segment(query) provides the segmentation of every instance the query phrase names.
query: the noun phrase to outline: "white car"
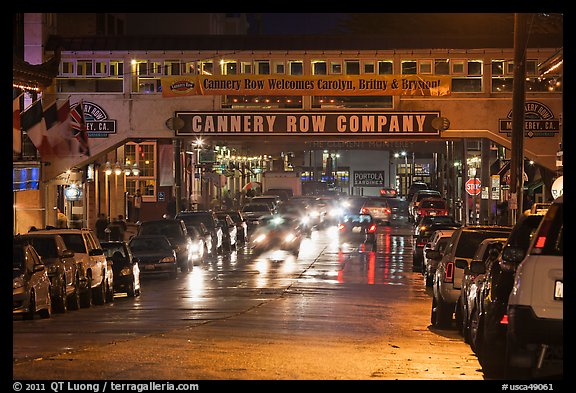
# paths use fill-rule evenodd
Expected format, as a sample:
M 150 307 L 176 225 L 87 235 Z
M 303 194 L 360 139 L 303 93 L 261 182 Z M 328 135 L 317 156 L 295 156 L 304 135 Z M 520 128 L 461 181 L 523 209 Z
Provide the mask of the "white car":
M 508 301 L 508 319 L 506 365 L 509 369 L 514 369 L 524 375 L 535 376 L 546 363 L 553 365 L 554 372 L 562 375 L 563 355 L 563 208 L 563 195 L 553 202 L 539 226 L 526 255 L 516 270 L 514 284 Z
M 63 239 L 68 249 L 74 251 L 74 256 L 84 272 L 81 284 L 82 289 L 80 295 L 81 307 L 88 307 L 93 304 L 102 304 L 113 299 L 113 274 L 112 269 L 108 267 L 108 262 L 99 241 L 92 231 L 88 229 L 48 229 L 35 232 L 35 234 L 48 233 L 59 234 Z

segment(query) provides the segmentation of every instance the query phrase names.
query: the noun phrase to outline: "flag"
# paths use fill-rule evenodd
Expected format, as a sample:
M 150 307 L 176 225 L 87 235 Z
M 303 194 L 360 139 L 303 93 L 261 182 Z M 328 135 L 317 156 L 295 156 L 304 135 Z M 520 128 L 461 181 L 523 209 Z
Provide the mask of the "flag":
M 21 113 L 20 122 L 22 130 L 26 132 L 28 136 L 38 150 L 41 146 L 46 127 L 43 116 L 42 100 L 37 100 L 28 107 L 25 111 Z
M 89 144 L 87 131 L 83 108 L 83 102 L 82 100 L 74 106 L 70 111 L 71 127 L 73 136 L 76 138 L 79 143 L 79 152 L 87 156 L 90 156 Z
M 70 120 L 69 116 L 70 110 L 70 103 L 68 99 L 59 104 L 56 102 L 52 103 L 49 107 L 44 110 L 44 117 L 46 125 L 46 135 L 49 145 L 53 147 L 64 142 L 69 146 L 72 135 L 70 128 Z
M 19 155 L 22 151 L 22 135 L 20 117 L 21 112 L 21 108 L 20 103 L 23 92 L 13 99 L 13 153 Z

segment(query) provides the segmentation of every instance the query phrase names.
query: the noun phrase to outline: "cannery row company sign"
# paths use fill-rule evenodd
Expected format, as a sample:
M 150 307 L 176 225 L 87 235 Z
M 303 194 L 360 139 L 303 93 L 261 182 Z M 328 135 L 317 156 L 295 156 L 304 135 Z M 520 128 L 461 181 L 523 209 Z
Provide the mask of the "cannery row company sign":
M 353 171 L 353 186 L 358 187 L 380 187 L 384 186 L 385 180 L 385 171 Z
M 550 108 L 540 102 L 534 101 L 526 101 L 524 107 L 525 116 L 524 119 L 524 135 L 530 138 L 535 137 L 548 137 L 553 136 L 560 131 L 560 120 L 554 117 L 554 115 Z M 512 110 L 510 110 L 506 119 L 499 119 L 499 133 L 506 133 L 510 138 L 512 131 Z
M 451 94 L 451 80 L 450 76 L 424 75 L 377 75 L 369 76 L 347 75 L 343 76 L 331 75 L 314 75 L 304 76 L 282 75 L 208 75 L 186 76 L 177 76 L 161 77 L 162 97 L 177 97 L 197 95 L 245 95 L 268 96 L 394 96 L 398 95 L 417 96 L 445 96 Z
M 239 113 L 217 112 L 175 112 L 175 116 L 184 121 L 184 126 L 176 131 L 176 136 L 205 135 L 231 136 L 252 135 L 302 135 L 325 136 L 350 134 L 361 136 L 389 135 L 394 136 L 439 136 L 439 131 L 432 127 L 432 121 L 441 114 L 437 111 L 428 112 L 392 112 L 388 113 L 376 112 L 348 112 L 344 113 L 326 112 L 275 112 L 257 113 L 243 112 Z

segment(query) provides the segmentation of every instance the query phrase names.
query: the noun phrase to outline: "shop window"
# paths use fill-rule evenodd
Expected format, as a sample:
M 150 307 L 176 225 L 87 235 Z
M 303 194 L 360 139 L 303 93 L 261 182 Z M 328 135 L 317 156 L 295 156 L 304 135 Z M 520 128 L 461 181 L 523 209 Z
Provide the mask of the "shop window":
M 342 74 L 342 63 L 340 62 L 332 61 L 330 64 L 330 73 L 333 74 Z
M 359 75 L 360 73 L 360 62 L 356 60 L 346 60 L 345 63 L 345 74 L 348 75 Z
M 108 61 L 104 60 L 96 60 L 95 63 L 95 67 L 94 72 L 95 76 L 108 76 Z
M 437 75 L 449 75 L 450 73 L 449 59 L 437 59 L 435 60 L 434 69 L 434 73 Z
M 93 76 L 93 61 L 91 60 L 78 60 L 77 62 L 76 75 L 79 76 Z
M 164 62 L 164 75 L 169 76 L 175 75 L 179 75 L 181 74 L 180 65 L 180 61 L 176 60 L 168 60 Z
M 138 175 L 131 174 L 126 176 L 127 189 L 133 192 L 137 189 L 141 190 L 145 201 L 155 201 L 156 197 L 156 186 L 157 182 L 156 175 L 156 160 L 157 153 L 156 142 L 151 141 L 139 143 L 129 142 L 124 147 L 124 161 L 125 165 L 132 165 L 136 164 L 140 171 Z
M 378 74 L 383 75 L 388 75 L 393 74 L 393 62 L 391 61 L 378 61 Z
M 312 74 L 315 75 L 326 75 L 327 73 L 327 65 L 326 61 L 312 61 Z
M 452 70 L 451 74 L 456 75 L 461 75 L 465 74 L 465 60 L 452 60 L 451 64 Z
M 184 65 L 183 74 L 186 75 L 196 75 L 197 73 L 197 65 L 195 61 L 187 61 L 182 65 Z
M 401 63 L 401 74 L 417 74 L 417 62 L 413 60 L 403 60 Z
M 109 65 L 110 69 L 110 76 L 114 76 L 123 77 L 124 72 L 123 67 L 123 61 L 111 60 Z
M 495 76 L 499 76 L 504 75 L 504 61 L 502 60 L 493 60 L 492 63 L 492 75 Z
M 73 61 L 62 61 L 60 75 L 63 76 L 74 76 L 75 74 L 75 62 Z

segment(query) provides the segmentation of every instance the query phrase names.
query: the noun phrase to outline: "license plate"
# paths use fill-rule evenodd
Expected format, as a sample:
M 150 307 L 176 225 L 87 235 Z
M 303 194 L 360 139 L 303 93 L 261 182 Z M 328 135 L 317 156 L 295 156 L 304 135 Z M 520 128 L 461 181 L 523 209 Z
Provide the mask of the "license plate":
M 352 230 L 353 233 L 360 233 L 361 231 L 361 227 L 353 227 Z
M 555 282 L 554 295 L 554 299 L 557 300 L 563 300 L 563 281 L 557 280 Z

